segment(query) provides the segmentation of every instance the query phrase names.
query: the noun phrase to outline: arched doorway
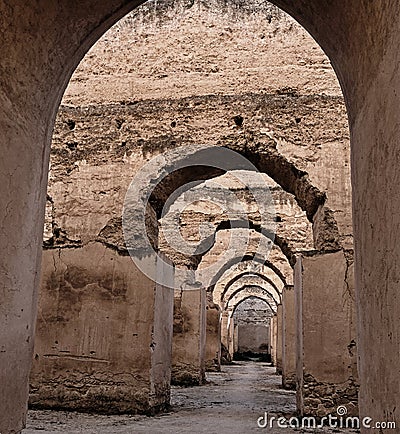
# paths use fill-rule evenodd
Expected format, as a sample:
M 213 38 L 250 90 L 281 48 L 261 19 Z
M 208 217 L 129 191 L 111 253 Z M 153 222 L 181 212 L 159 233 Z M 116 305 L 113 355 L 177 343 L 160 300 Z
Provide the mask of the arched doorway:
M 397 3 L 384 6 L 367 2 L 333 4 L 329 2 L 297 2 L 275 1 L 278 5 L 295 17 L 315 38 L 329 56 L 341 82 L 348 108 L 352 138 L 356 252 L 356 277 L 358 293 L 361 371 L 363 414 L 379 419 L 399 415 L 394 401 L 398 388 L 397 362 L 399 341 L 395 331 L 399 329 L 397 309 L 397 272 L 398 242 L 392 234 L 397 233 L 399 197 L 395 188 L 398 179 L 397 142 L 398 137 L 397 116 L 398 97 L 396 93 L 398 79 L 397 62 L 399 57 L 397 32 L 399 12 Z M 137 6 L 136 2 L 117 1 L 87 2 L 59 8 L 49 1 L 39 7 L 24 4 L 2 5 L 3 28 L 7 29 L 2 36 L 3 58 L 1 120 L 3 134 L 2 145 L 5 150 L 3 164 L 5 193 L 2 197 L 5 212 L 2 241 L 5 253 L 2 259 L 4 294 L 2 328 L 5 332 L 4 342 L 2 383 L 4 394 L 16 397 L 12 405 L 6 400 L 1 414 L 9 414 L 13 426 L 20 427 L 26 400 L 26 381 L 29 370 L 36 302 L 35 290 L 37 286 L 48 157 L 51 129 L 58 104 L 69 77 L 85 52 L 100 35 L 127 12 Z M 385 348 L 386 358 L 383 362 L 379 354 L 367 350 L 371 346 Z M 15 362 L 20 362 L 18 372 L 14 372 Z

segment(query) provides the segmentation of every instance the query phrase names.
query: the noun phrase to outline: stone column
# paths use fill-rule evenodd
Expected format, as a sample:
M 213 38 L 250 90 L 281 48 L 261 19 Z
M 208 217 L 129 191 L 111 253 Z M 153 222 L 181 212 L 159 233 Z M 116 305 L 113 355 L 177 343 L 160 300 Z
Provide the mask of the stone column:
M 229 363 L 233 360 L 230 359 L 229 350 L 229 312 L 227 311 L 223 311 L 221 317 L 221 364 L 228 363 Z
M 172 384 L 179 385 L 200 385 L 204 383 L 205 379 L 205 353 L 206 331 L 206 293 L 205 289 L 194 285 L 187 284 L 183 289 L 175 290 L 174 303 L 174 328 L 172 358 Z
M 223 311 L 221 317 L 221 344 L 227 348 L 228 346 L 228 315 L 227 311 Z
M 0 6 L 0 15 L 4 20 L 4 31 L 1 36 L 2 54 L 2 64 L 9 62 L 6 58 L 11 54 L 13 60 L 13 72 L 8 76 L 3 67 L 0 76 L 0 143 L 2 155 L 0 161 L 0 208 L 1 218 L 0 241 L 0 415 L 0 433 L 19 432 L 24 428 L 26 416 L 29 384 L 28 380 L 31 367 L 34 340 L 42 250 L 43 230 L 51 135 L 51 121 L 42 106 L 51 107 L 51 99 L 42 86 L 30 81 L 36 69 L 34 63 L 42 63 L 35 48 L 31 47 L 32 62 L 28 72 L 22 65 L 20 51 L 30 37 L 18 27 L 18 22 L 13 19 L 13 14 L 5 11 L 6 6 L 3 2 Z M 24 43 L 18 46 L 17 41 L 24 39 Z M 47 76 L 47 81 L 52 81 L 52 77 Z M 37 43 L 43 38 L 38 36 Z M 12 20 L 7 25 L 7 18 Z M 10 8 L 15 10 L 16 4 Z M 25 95 L 22 89 L 26 89 Z
M 323 416 L 329 413 L 335 413 L 338 405 L 346 405 L 348 414 L 357 414 L 357 395 L 358 389 L 356 341 L 355 334 L 355 313 L 352 254 L 340 251 L 333 253 L 314 253 L 298 255 L 294 271 L 297 335 L 297 406 L 301 415 Z
M 206 371 L 220 371 L 221 359 L 221 328 L 220 311 L 218 306 L 212 303 L 209 303 L 206 310 L 206 344 L 205 367 Z
M 276 366 L 277 358 L 277 315 L 275 314 L 271 317 L 270 328 L 270 343 L 271 361 L 273 366 Z
M 98 242 L 94 242 L 78 248 L 44 250 L 39 309 L 33 363 L 30 379 L 31 386 L 30 403 L 34 407 L 114 413 L 129 412 L 153 412 L 168 406 L 170 394 L 170 369 L 172 335 L 173 277 L 161 261 L 156 260 L 154 265 L 168 287 L 157 284 L 141 273 L 129 256 L 124 256 Z
M 234 338 L 235 328 L 234 319 L 231 311 L 230 313 L 229 319 L 228 336 L 228 348 L 230 359 L 233 360 L 234 350 Z
M 277 374 L 281 375 L 282 373 L 282 354 L 283 332 L 283 313 L 282 304 L 281 304 L 277 306 L 276 327 L 276 370 Z
M 283 387 L 290 389 L 295 389 L 296 385 L 296 331 L 295 308 L 295 298 L 294 287 L 292 286 L 287 286 L 283 289 L 282 298 L 283 331 L 282 356 L 282 381 Z
M 234 324 L 233 344 L 233 354 L 234 354 L 238 351 L 239 337 L 239 329 L 238 324 Z
M 268 344 L 267 351 L 267 356 L 271 361 L 271 323 L 272 317 L 270 317 L 268 322 L 267 329 L 267 346 Z

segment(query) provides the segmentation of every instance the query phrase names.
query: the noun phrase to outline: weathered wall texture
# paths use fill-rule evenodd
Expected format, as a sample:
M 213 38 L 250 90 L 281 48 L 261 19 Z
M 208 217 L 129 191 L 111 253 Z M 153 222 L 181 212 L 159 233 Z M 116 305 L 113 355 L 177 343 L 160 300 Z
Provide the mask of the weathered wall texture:
M 168 305 L 171 301 L 171 289 L 159 288 L 133 265 L 130 256 L 121 256 L 100 243 L 92 242 L 81 248 L 57 249 L 45 250 L 34 359 L 31 375 L 31 405 L 35 407 L 119 413 L 124 412 L 152 412 L 166 406 L 169 399 L 169 376 L 170 368 L 167 357 L 170 352 L 172 330 L 158 331 L 171 321 Z M 161 363 L 158 374 L 151 370 L 158 352 Z M 158 297 L 162 297 L 163 303 L 158 302 Z
M 353 261 L 351 253 L 337 252 L 299 257 L 295 269 L 295 286 L 297 309 L 297 373 L 297 389 L 299 409 L 301 414 L 322 416 L 332 412 L 340 405 L 346 405 L 349 414 L 357 414 L 358 408 L 357 398 L 358 390 L 357 356 L 353 271 Z
M 266 302 L 256 298 L 250 297 L 241 302 L 237 307 L 234 313 L 235 326 L 237 327 L 237 350 L 234 352 L 240 354 L 245 353 L 249 353 L 270 355 L 270 317 L 274 314 L 271 308 Z
M 282 343 L 282 383 L 285 388 L 296 389 L 296 336 L 297 332 L 296 328 L 295 295 L 293 286 L 285 286 L 282 293 L 282 323 L 283 330 Z
M 299 168 L 309 173 L 311 183 L 327 193 L 329 207 L 340 210 L 339 227 L 351 227 L 349 189 L 349 147 L 346 115 L 335 75 L 322 51 L 294 21 L 267 4 L 250 6 L 248 14 L 218 2 L 210 6 L 200 2 L 189 8 L 182 2 L 167 2 L 161 6 L 146 6 L 112 30 L 92 48 L 74 75 L 66 92 L 54 135 L 50 186 L 60 178 L 65 184 L 69 179 L 80 184 L 81 203 L 89 201 L 91 195 L 117 212 L 127 185 L 135 172 L 147 158 L 168 148 L 195 143 L 232 145 L 257 143 L 260 149 L 272 147 Z M 106 183 L 100 169 L 119 173 L 110 189 L 85 188 L 85 182 L 74 181 L 73 172 L 83 172 L 76 177 L 84 176 L 86 164 L 94 171 L 88 176 Z M 283 213 L 282 227 L 293 232 L 292 220 Z M 284 195 L 277 201 L 278 208 L 286 203 L 293 207 L 293 198 Z M 168 41 L 167 58 L 160 58 L 160 53 L 165 51 L 165 41 Z M 241 127 L 235 122 L 237 116 L 244 118 Z M 347 238 L 348 232 L 340 230 L 341 236 Z
M 194 385 L 201 385 L 205 380 L 205 357 L 206 321 L 205 313 L 206 307 L 206 296 L 204 288 L 190 288 L 187 287 L 183 290 L 179 289 L 175 290 L 174 303 L 174 317 L 172 359 L 172 384 L 185 386 Z
M 280 375 L 282 374 L 282 361 L 283 345 L 282 347 L 283 341 L 283 313 L 282 304 L 277 305 L 276 320 L 276 364 L 275 362 L 276 369 L 276 373 Z
M 207 371 L 220 371 L 221 357 L 221 334 L 220 313 L 220 309 L 214 303 L 208 302 L 207 306 L 206 315 L 206 340 L 205 363 L 205 367 Z
M 221 336 L 221 364 L 231 363 L 233 355 L 230 351 L 230 333 L 232 318 L 229 317 L 232 312 L 224 311 L 221 316 L 220 330 Z
M 269 354 L 269 327 L 266 325 L 244 325 L 237 326 L 238 333 L 237 340 L 238 349 L 234 351 L 240 354 L 242 353 Z
M 33 341 L 40 259 L 39 247 L 41 242 L 50 138 L 55 111 L 70 75 L 87 50 L 112 24 L 138 4 L 133 0 L 87 0 L 64 3 L 45 0 L 39 3 L 16 0 L 0 3 L 2 60 L 0 79 L 1 171 L 1 208 L 4 212 L 2 218 L 0 270 L 2 286 L 1 321 L 1 430 L 7 432 L 20 431 L 23 426 L 27 389 L 26 384 Z M 273 0 L 293 15 L 308 29 L 332 60 L 345 93 L 351 130 L 355 212 L 357 298 L 359 309 L 363 416 L 370 416 L 377 420 L 399 418 L 399 407 L 396 403 L 399 387 L 398 362 L 399 348 L 398 281 L 399 235 L 398 146 L 400 133 L 398 118 L 399 94 L 399 34 L 400 6 L 398 2 L 334 2 L 326 0 Z M 299 60 L 295 54 L 287 67 L 281 67 L 277 82 L 289 75 L 284 73 L 296 62 L 308 65 L 306 79 L 301 80 L 300 90 L 307 89 L 307 78 L 324 76 L 323 57 L 318 49 L 315 55 Z M 255 30 L 250 32 L 260 44 L 277 36 L 271 31 L 260 34 L 262 27 L 257 21 Z M 248 58 L 247 65 L 252 69 L 255 59 L 269 57 L 265 51 Z M 370 347 L 384 349 L 385 358 L 377 351 L 369 351 Z M 150 62 L 144 62 L 150 66 L 148 77 L 155 75 Z M 158 61 L 166 56 L 164 49 L 161 55 L 152 57 Z M 234 62 L 237 62 L 237 44 L 233 44 L 235 48 Z M 207 25 L 203 25 L 200 35 L 206 34 Z M 285 59 L 287 56 L 269 56 L 273 59 Z M 165 66 L 175 65 L 169 57 Z M 301 46 L 305 40 L 295 35 Z M 226 26 L 227 40 L 232 32 Z M 209 81 L 215 86 L 215 74 Z M 269 21 L 262 17 L 261 24 Z M 188 83 L 180 77 L 180 83 Z
M 279 147 L 279 153 L 290 161 L 294 161 L 299 169 L 309 171 L 311 182 L 321 190 L 327 192 L 328 204 L 331 196 L 342 203 L 339 211 L 335 215 L 339 224 L 339 239 L 348 241 L 348 233 L 340 225 L 343 219 L 351 219 L 349 195 L 349 175 L 342 172 L 348 163 L 348 142 L 343 113 L 342 118 L 343 125 L 342 136 L 336 138 L 337 124 L 341 119 L 338 113 L 342 104 L 341 100 L 316 96 L 312 98 L 263 95 L 259 96 L 242 96 L 230 101 L 220 101 L 222 97 L 207 96 L 197 104 L 182 103 L 191 123 L 181 122 L 179 132 L 170 126 L 171 121 L 179 123 L 177 116 L 183 109 L 177 100 L 155 101 L 141 101 L 134 104 L 65 108 L 61 110 L 56 126 L 50 179 L 49 194 L 60 213 L 64 214 L 63 197 L 68 191 L 62 192 L 58 180 L 75 190 L 66 205 L 74 205 L 74 210 L 84 213 L 95 200 L 97 207 L 111 204 L 108 215 L 114 211 L 120 215 L 122 202 L 126 189 L 137 170 L 148 157 L 165 149 L 192 143 L 222 144 L 232 146 L 253 146 L 256 142 L 258 150 L 275 148 L 268 135 L 257 132 L 264 125 L 242 128 L 230 129 L 231 110 L 240 111 L 244 105 L 250 119 L 257 118 L 256 111 L 268 112 L 268 117 L 276 117 L 277 129 L 287 136 L 285 140 L 289 143 L 294 142 L 299 144 Z M 314 145 L 321 133 L 322 124 L 325 128 L 324 134 L 333 136 L 343 144 L 341 148 L 333 147 L 327 149 Z M 281 229 L 293 231 L 293 227 L 283 223 L 290 223 L 284 209 L 280 210 L 285 200 L 290 206 L 290 200 L 283 197 L 276 200 L 278 214 L 282 219 Z M 82 232 L 81 222 L 73 221 L 73 215 L 65 223 L 73 240 Z M 301 111 L 307 111 L 308 115 L 295 129 L 290 122 Z M 309 138 L 310 144 L 299 142 L 297 129 L 305 130 L 300 133 Z M 92 223 L 92 230 L 106 223 L 99 215 Z M 319 124 L 314 117 L 315 113 L 325 113 Z M 198 125 L 207 117 L 207 130 Z M 332 167 L 331 160 L 337 161 L 337 169 Z M 304 150 L 304 155 L 296 156 L 295 152 Z M 71 122 L 75 123 L 74 129 L 70 128 Z
M 72 252 L 79 257 L 79 267 L 92 270 L 91 259 L 84 253 L 95 242 L 118 264 L 128 260 L 121 232 L 121 217 L 125 193 L 134 175 L 152 157 L 166 150 L 197 143 L 226 146 L 245 154 L 248 149 L 270 155 L 276 167 L 288 167 L 327 197 L 324 207 L 314 218 L 314 235 L 304 210 L 297 203 L 303 192 L 297 184 L 288 186 L 299 195 L 297 199 L 269 179 L 277 215 L 277 232 L 286 251 L 274 247 L 269 258 L 290 281 L 291 270 L 286 253 L 312 248 L 313 236 L 317 248 L 351 244 L 351 229 L 348 131 L 344 105 L 333 73 L 325 56 L 298 25 L 270 8 L 260 10 L 259 14 L 238 14 L 229 8 L 224 9 L 223 17 L 196 3 L 192 9 L 181 8 L 180 15 L 169 10 L 169 19 L 163 20 L 152 13 L 130 18 L 109 33 L 91 50 L 73 77 L 57 117 L 52 146 L 44 243 L 49 252 L 44 255 L 43 270 L 52 270 L 53 252 Z M 195 240 L 197 227 L 204 219 L 217 224 L 225 214 L 193 205 L 182 214 L 183 231 L 189 239 Z M 216 238 L 217 243 L 201 264 L 212 263 L 223 250 L 225 236 L 221 230 Z M 248 203 L 250 216 L 254 212 L 244 189 L 229 185 Z M 50 303 L 48 288 L 43 282 L 41 300 L 44 307 Z M 102 306 L 102 293 L 91 293 L 91 304 Z M 75 287 L 86 288 L 85 272 L 76 277 Z M 46 340 L 47 349 L 52 345 L 39 327 L 38 346 Z M 41 324 L 52 311 L 42 309 Z M 59 334 L 63 328 L 54 323 L 52 332 Z M 115 269 L 127 280 L 129 271 Z M 151 302 L 141 313 L 137 312 L 138 317 L 151 308 Z M 168 55 L 160 59 L 167 43 Z M 101 272 L 93 280 L 101 283 Z M 228 347 L 234 338 L 229 336 Z M 171 252 L 171 261 L 177 258 Z M 154 228 L 156 216 L 152 215 Z M 200 32 L 202 44 L 198 44 Z M 72 315 L 71 321 L 79 320 Z
M 271 353 L 271 359 L 272 365 L 276 367 L 277 359 L 277 314 L 273 314 L 275 316 L 271 317 L 270 326 L 270 333 Z

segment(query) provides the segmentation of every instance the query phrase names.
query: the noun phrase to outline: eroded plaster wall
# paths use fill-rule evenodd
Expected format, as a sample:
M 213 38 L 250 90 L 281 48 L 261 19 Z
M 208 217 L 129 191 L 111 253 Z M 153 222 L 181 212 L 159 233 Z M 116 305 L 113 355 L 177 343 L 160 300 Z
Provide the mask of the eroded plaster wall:
M 297 329 L 295 305 L 295 295 L 293 286 L 285 286 L 282 295 L 283 336 L 282 347 L 282 385 L 286 388 L 296 389 L 296 339 Z
M 61 408 L 76 410 L 118 413 L 125 412 L 152 412 L 165 406 L 169 399 L 169 380 L 170 366 L 166 356 L 170 351 L 172 332 L 166 325 L 172 318 L 168 306 L 171 302 L 171 289 L 159 288 L 136 268 L 129 256 L 122 256 L 100 243 L 92 242 L 80 248 L 56 249 L 45 250 L 34 357 L 30 380 L 30 404 L 37 408 Z M 158 373 L 152 372 L 154 357 L 159 357 Z M 158 297 L 163 299 L 164 303 L 159 303 Z
M 221 362 L 221 333 L 220 314 L 220 310 L 217 305 L 208 301 L 206 309 L 206 343 L 205 362 L 205 366 L 206 370 L 211 371 L 219 371 Z
M 234 313 L 235 325 L 237 328 L 237 349 L 235 352 L 240 354 L 245 353 L 261 354 L 270 355 L 270 318 L 273 314 L 272 309 L 268 306 L 266 302 L 256 298 L 249 298 L 239 304 Z
M 125 259 L 126 252 L 121 229 L 121 218 L 125 193 L 133 177 L 148 160 L 166 150 L 198 143 L 227 146 L 234 149 L 254 149 L 273 154 L 277 162 L 281 158 L 308 174 L 311 183 L 327 194 L 326 203 L 338 223 L 328 243 L 351 243 L 348 163 L 349 146 L 345 110 L 335 78 L 327 60 L 319 49 L 293 21 L 273 12 L 270 20 L 265 20 L 265 10 L 260 10 L 260 16 L 237 15 L 228 9 L 222 21 L 217 13 L 207 12 L 197 6 L 184 12 L 183 19 L 174 14 L 172 20 L 152 22 L 152 26 L 140 26 L 140 19 L 132 18 L 112 31 L 92 49 L 72 79 L 58 114 L 53 138 L 49 181 L 44 246 L 52 253 L 45 253 L 43 270 L 51 269 L 53 252 L 76 251 L 83 269 L 92 268 L 90 260 L 84 253 L 92 243 L 100 244 L 108 256 L 116 255 L 118 264 Z M 310 224 L 293 197 L 274 184 L 272 188 L 276 204 L 280 235 L 295 246 L 309 246 L 311 241 Z M 159 63 L 159 55 L 168 39 L 168 61 Z M 232 78 L 232 64 L 240 66 L 242 79 Z M 76 286 L 85 288 L 85 275 L 79 275 Z M 47 288 L 43 285 L 41 303 L 46 304 Z M 203 34 L 201 47 L 197 44 L 199 28 Z M 288 266 L 283 258 L 276 254 L 283 268 Z M 201 52 L 194 58 L 195 42 Z M 246 70 L 250 58 L 253 69 Z M 151 218 L 156 228 L 156 217 L 154 213 Z M 318 226 L 313 237 L 318 240 Z M 265 70 L 272 71 L 266 78 Z M 101 273 L 95 278 L 101 282 Z M 327 214 L 321 213 L 323 222 Z M 127 70 L 129 64 L 136 66 Z
M 297 335 L 296 349 L 297 353 L 297 386 L 298 410 L 303 414 L 323 416 L 335 410 L 338 405 L 345 405 L 349 414 L 358 414 L 358 387 L 357 354 L 353 266 L 352 252 L 341 252 L 304 255 L 298 257 L 295 269 L 295 284 Z
M 399 132 L 397 114 L 398 101 L 399 51 L 398 35 L 399 3 L 390 1 L 383 6 L 376 2 L 287 1 L 276 0 L 281 5 L 307 27 L 332 58 L 346 94 L 349 110 L 353 147 L 356 247 L 360 334 L 362 341 L 363 414 L 377 419 L 397 417 L 399 411 L 395 404 L 398 390 L 398 321 L 397 296 L 398 290 L 397 261 L 399 250 L 397 237 L 399 200 L 397 191 L 398 165 L 397 148 Z M 56 7 L 52 1 L 44 1 L 40 5 L 19 1 L 1 4 L 3 63 L 1 78 L 1 114 L 3 158 L 2 184 L 2 202 L 5 212 L 1 242 L 5 252 L 1 260 L 1 272 L 4 279 L 2 313 L 2 383 L 4 396 L 14 400 L 2 399 L 2 429 L 21 430 L 25 412 L 26 380 L 33 339 L 38 269 L 40 262 L 38 250 L 42 230 L 49 138 L 54 111 L 70 73 L 94 40 L 124 13 L 136 6 L 135 2 L 113 0 L 97 1 L 86 0 Z M 384 347 L 386 356 L 384 361 L 380 353 L 367 351 L 370 345 Z M 322 72 L 311 69 L 314 77 Z M 20 368 L 14 372 L 17 361 Z
M 206 329 L 206 298 L 205 289 L 200 287 L 194 288 L 186 287 L 182 289 L 175 290 L 174 301 L 174 316 L 172 362 L 172 376 L 171 380 L 174 385 L 181 385 L 185 386 L 194 385 L 201 385 L 205 380 L 205 351 Z

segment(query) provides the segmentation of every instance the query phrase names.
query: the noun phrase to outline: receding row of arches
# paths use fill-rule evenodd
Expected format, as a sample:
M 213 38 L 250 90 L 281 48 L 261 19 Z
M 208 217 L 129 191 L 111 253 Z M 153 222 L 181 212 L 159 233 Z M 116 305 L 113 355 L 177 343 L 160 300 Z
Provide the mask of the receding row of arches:
M 52 408 L 62 400 L 66 408 L 96 408 L 100 411 L 147 411 L 165 408 L 169 398 L 173 324 L 173 289 L 193 298 L 190 305 L 199 305 L 198 324 L 203 328 L 207 288 L 216 288 L 225 271 L 248 260 L 270 270 L 256 271 L 266 277 L 274 300 L 279 301 L 279 285 L 291 277 L 266 265 L 265 254 L 241 248 L 240 237 L 236 237 L 233 250 L 224 259 L 224 265 L 207 274 L 198 257 L 176 271 L 173 258 L 158 250 L 159 230 L 158 220 L 170 195 L 185 184 L 213 178 L 225 172 L 243 168 L 224 164 L 225 170 L 210 168 L 211 154 L 202 150 L 190 152 L 190 158 L 198 158 L 197 168 L 172 170 L 180 159 L 164 160 L 159 173 L 152 173 L 152 189 L 145 207 L 129 215 L 126 221 L 132 236 L 120 250 L 122 227 L 107 228 L 117 239 L 105 244 L 100 238 L 65 248 L 54 246 L 43 253 L 42 279 L 31 384 L 32 404 Z M 19 432 L 23 428 L 26 411 L 27 387 L 34 341 L 41 257 L 42 233 L 51 138 L 56 112 L 71 74 L 87 51 L 102 34 L 141 2 L 126 0 L 80 1 L 61 6 L 46 0 L 40 4 L 0 3 L 2 34 L 2 66 L 0 74 L 0 120 L 3 157 L 1 161 L 2 210 L 0 273 L 2 279 L 1 326 L 1 432 Z M 394 187 L 398 178 L 398 123 L 397 119 L 400 46 L 397 33 L 400 7 L 395 1 L 383 5 L 368 1 L 350 2 L 273 0 L 276 4 L 300 22 L 327 53 L 341 84 L 347 108 L 351 135 L 355 244 L 361 415 L 378 420 L 396 418 L 399 414 L 396 398 L 399 389 L 398 362 L 398 252 L 397 234 L 399 197 Z M 327 203 L 325 193 L 310 180 L 306 173 L 282 155 L 274 146 L 266 147 L 256 139 L 247 138 L 233 144 L 234 149 L 293 196 L 313 226 L 314 250 L 300 253 L 292 250 L 289 240 L 276 236 L 275 242 L 294 270 L 296 323 L 300 337 L 299 362 L 303 368 L 299 381 L 300 406 L 308 405 L 306 412 L 314 410 L 303 387 L 308 378 L 315 391 L 322 383 L 313 374 L 318 372 L 318 362 L 332 359 L 332 348 L 347 347 L 353 342 L 354 308 L 352 249 L 343 248 L 337 212 Z M 355 384 L 354 353 L 340 353 L 340 384 Z M 220 219 L 220 231 L 211 238 L 208 254 L 219 247 L 218 233 L 233 231 Z M 269 235 L 271 229 L 253 221 L 250 229 Z M 284 289 L 281 308 L 277 308 L 277 323 L 285 317 Z M 150 234 L 151 242 L 141 246 L 143 224 Z M 320 327 L 318 336 L 308 340 L 317 323 Z M 346 309 L 338 310 L 338 298 L 345 304 Z M 235 282 L 219 293 L 228 294 Z M 336 335 L 328 333 L 333 324 Z M 133 265 L 129 254 L 138 259 Z M 230 144 L 219 143 L 221 147 L 230 148 Z M 338 403 L 330 401 L 331 409 Z

